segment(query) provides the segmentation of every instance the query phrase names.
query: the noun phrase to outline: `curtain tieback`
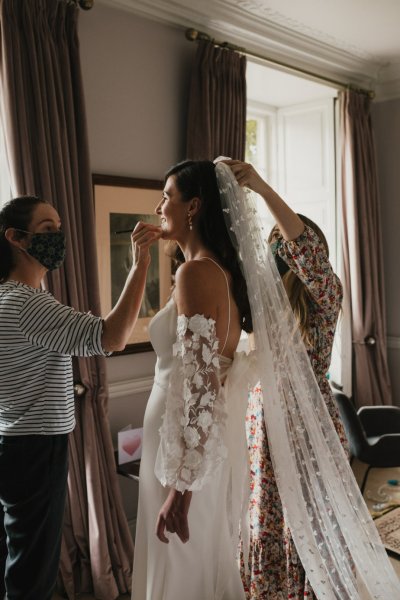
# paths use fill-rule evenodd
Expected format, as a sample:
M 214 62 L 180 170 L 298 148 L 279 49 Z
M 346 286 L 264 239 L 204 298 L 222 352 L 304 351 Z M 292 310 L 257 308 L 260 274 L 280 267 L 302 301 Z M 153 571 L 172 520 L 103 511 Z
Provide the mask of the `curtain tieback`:
M 86 387 L 80 382 L 76 382 L 73 387 L 74 391 L 74 395 L 77 397 L 81 397 L 85 395 L 86 391 Z

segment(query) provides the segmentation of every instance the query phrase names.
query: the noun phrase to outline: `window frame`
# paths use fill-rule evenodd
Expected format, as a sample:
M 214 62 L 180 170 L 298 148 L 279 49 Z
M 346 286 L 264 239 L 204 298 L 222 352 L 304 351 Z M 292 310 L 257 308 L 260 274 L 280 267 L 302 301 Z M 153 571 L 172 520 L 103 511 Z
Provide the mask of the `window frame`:
M 279 193 L 280 141 L 279 108 L 258 101 L 248 100 L 246 120 L 255 119 L 260 127 L 261 149 L 257 154 L 257 164 L 252 164 L 261 175 L 266 178 L 269 184 Z M 350 327 L 345 293 L 344 308 L 339 318 L 332 356 L 334 366 L 329 368 L 334 375 L 335 383 L 346 392 L 351 388 L 351 357 L 349 361 L 349 342 L 347 333 Z M 339 276 L 343 282 L 343 259 L 341 251 L 340 210 L 340 162 L 337 155 L 338 149 L 338 120 L 337 103 L 334 99 L 333 106 L 333 143 L 334 151 L 333 155 L 335 178 L 334 210 L 335 218 L 335 225 L 334 238 L 335 247 L 331 249 L 331 256 Z M 266 227 L 270 226 L 270 219 L 263 218 Z

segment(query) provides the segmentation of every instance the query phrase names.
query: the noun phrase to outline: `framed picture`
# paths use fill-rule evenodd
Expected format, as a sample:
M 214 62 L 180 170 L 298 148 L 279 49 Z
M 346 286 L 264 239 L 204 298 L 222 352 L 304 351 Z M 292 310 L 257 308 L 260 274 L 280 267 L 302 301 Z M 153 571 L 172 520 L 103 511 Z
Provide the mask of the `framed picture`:
M 96 237 L 102 317 L 107 315 L 116 303 L 123 288 L 127 276 L 132 264 L 132 255 L 130 234 L 139 220 L 159 225 L 159 218 L 155 213 L 155 208 L 160 201 L 163 185 L 162 181 L 93 174 L 93 181 L 96 227 Z M 166 255 L 165 241 L 161 240 L 151 247 L 151 263 L 149 268 L 144 296 L 137 323 L 123 353 L 133 353 L 147 351 L 152 349 L 149 339 L 148 326 L 151 319 L 167 301 L 171 290 L 171 259 Z

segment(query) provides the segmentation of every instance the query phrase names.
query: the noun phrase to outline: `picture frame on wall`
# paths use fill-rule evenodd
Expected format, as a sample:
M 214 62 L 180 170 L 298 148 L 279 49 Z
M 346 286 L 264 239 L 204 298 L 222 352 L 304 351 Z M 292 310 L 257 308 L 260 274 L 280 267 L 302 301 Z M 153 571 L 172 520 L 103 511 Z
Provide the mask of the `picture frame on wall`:
M 119 297 L 132 264 L 131 232 L 139 220 L 159 225 L 159 217 L 155 213 L 155 209 L 160 201 L 163 188 L 163 181 L 97 174 L 92 175 L 95 210 L 96 238 L 101 308 L 102 316 L 106 316 L 112 309 Z M 138 319 L 125 350 L 117 354 L 123 354 L 152 351 L 148 328 L 151 319 L 166 304 L 171 292 L 171 260 L 166 251 L 166 242 L 160 239 L 158 243 L 150 247 L 151 261 L 146 282 L 145 292 Z

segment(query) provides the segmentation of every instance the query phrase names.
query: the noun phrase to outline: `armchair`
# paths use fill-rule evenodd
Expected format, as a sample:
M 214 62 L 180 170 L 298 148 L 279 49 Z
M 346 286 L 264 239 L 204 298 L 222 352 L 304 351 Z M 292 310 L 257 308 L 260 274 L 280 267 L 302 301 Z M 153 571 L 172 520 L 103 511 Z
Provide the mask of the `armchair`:
M 356 411 L 351 399 L 341 392 L 333 390 L 333 394 L 336 400 L 350 446 L 351 457 L 356 458 L 368 465 L 360 487 L 363 494 L 370 469 L 377 468 L 400 467 L 400 407 L 390 406 L 371 406 L 363 407 Z

